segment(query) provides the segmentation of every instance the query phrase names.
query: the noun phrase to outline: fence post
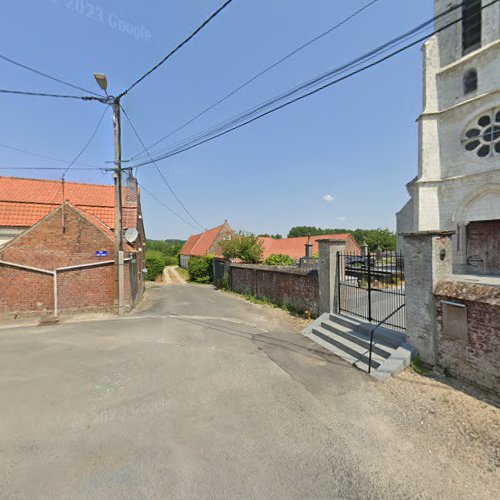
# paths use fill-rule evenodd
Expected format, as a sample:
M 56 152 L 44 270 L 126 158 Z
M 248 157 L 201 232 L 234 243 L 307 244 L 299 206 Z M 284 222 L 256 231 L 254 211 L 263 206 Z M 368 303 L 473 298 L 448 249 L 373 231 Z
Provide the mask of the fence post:
M 337 312 L 339 302 L 338 291 L 338 284 L 340 268 L 337 265 L 337 253 L 345 253 L 346 240 L 332 239 L 318 240 L 319 248 L 319 314 Z
M 407 331 L 408 340 L 416 347 L 422 360 L 427 363 L 433 365 L 437 363 L 438 338 L 437 325 L 437 312 L 433 291 L 438 282 L 449 278 L 452 273 L 452 238 L 453 232 L 428 232 L 404 234 L 404 252 Z
M 372 302 L 371 298 L 372 292 L 372 286 L 371 280 L 372 282 L 371 268 L 372 264 L 371 255 L 369 251 L 367 254 L 367 276 L 368 298 L 368 321 L 371 322 L 372 320 Z

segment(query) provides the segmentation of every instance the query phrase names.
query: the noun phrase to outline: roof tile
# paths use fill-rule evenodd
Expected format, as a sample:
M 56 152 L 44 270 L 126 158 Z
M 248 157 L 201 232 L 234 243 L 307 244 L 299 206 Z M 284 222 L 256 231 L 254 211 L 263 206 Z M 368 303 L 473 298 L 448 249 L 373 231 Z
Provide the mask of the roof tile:
M 68 201 L 76 207 L 98 218 L 107 226 L 112 229 L 114 228 L 114 186 L 65 182 L 64 187 L 64 200 L 61 181 L 7 177 L 0 177 L 0 226 L 21 227 L 31 226 L 62 204 L 63 201 Z M 137 223 L 137 213 L 138 209 L 137 204 L 133 206 L 124 206 L 123 213 L 123 228 L 135 227 Z M 123 188 L 122 194 L 123 200 L 126 200 L 127 188 Z

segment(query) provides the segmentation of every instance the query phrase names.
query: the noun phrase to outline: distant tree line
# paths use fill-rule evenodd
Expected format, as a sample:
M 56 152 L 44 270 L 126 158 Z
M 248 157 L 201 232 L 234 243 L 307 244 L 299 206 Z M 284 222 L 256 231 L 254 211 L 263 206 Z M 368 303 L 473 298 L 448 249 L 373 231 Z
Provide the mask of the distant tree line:
M 350 233 L 360 245 L 366 241 L 370 251 L 376 251 L 379 245 L 383 251 L 392 251 L 396 250 L 396 244 L 397 238 L 396 234 L 387 228 L 367 229 L 354 229 L 337 228 L 333 229 L 327 228 L 324 229 L 312 226 L 296 226 L 291 229 L 288 234 L 289 238 L 293 237 L 325 235 L 328 234 L 341 234 Z
M 258 237 L 266 237 L 276 239 L 281 239 L 283 238 L 281 234 L 269 234 L 265 233 L 263 234 L 259 234 Z
M 152 240 L 148 239 L 146 242 L 146 250 L 158 251 L 159 252 L 166 256 L 177 256 L 185 242 L 184 240 L 171 239 L 165 240 Z

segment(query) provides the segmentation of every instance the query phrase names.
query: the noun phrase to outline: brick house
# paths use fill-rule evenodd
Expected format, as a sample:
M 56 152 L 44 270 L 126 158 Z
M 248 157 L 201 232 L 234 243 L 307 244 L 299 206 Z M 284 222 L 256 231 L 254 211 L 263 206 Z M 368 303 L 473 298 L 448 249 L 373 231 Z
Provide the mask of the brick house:
M 189 265 L 189 261 L 191 257 L 203 257 L 210 254 L 220 258 L 221 252 L 220 242 L 231 237 L 233 231 L 226 219 L 225 222 L 221 225 L 208 230 L 202 233 L 193 235 L 190 236 L 180 251 L 180 267 L 187 269 Z
M 0 317 L 15 317 L 22 315 L 68 314 L 80 311 L 113 311 L 115 294 L 114 253 L 114 186 L 67 183 L 64 187 L 66 197 L 72 200 L 57 204 L 53 202 L 61 187 L 61 182 L 29 179 L 0 178 L 0 227 L 4 240 L 0 247 Z M 140 207 L 139 194 L 133 181 L 123 191 L 124 211 L 124 229 L 135 227 L 138 231 L 137 239 L 129 243 L 124 241 L 124 307 L 129 310 L 144 292 L 143 253 L 145 238 Z

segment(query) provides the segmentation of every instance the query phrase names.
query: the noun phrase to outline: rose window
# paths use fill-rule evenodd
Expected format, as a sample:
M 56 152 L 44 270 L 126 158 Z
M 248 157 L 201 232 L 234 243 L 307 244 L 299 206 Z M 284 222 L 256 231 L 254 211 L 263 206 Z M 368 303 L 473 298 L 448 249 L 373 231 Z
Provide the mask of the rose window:
M 500 153 L 500 109 L 496 109 L 482 115 L 471 123 L 468 128 L 462 141 L 467 151 L 473 152 L 482 158 Z

